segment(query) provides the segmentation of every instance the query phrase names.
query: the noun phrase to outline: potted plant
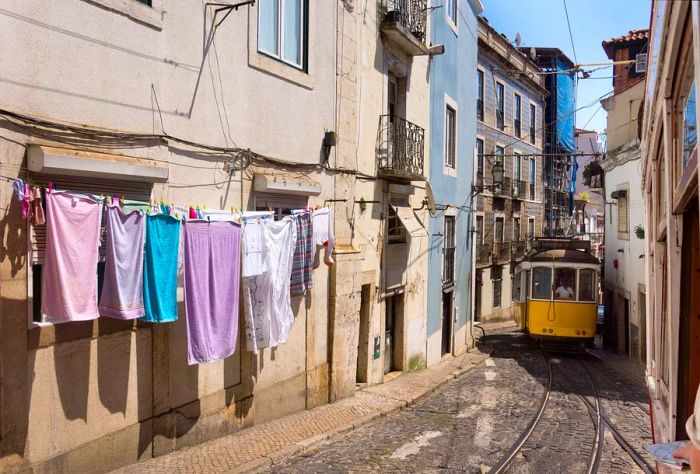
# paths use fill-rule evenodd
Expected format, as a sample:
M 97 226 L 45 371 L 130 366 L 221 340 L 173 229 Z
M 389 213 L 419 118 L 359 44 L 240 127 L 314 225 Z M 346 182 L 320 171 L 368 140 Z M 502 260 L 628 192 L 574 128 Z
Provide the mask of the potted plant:
M 603 169 L 600 164 L 596 161 L 592 161 L 585 166 L 582 174 L 584 185 L 592 187 L 597 187 L 602 186 Z
M 638 225 L 633 228 L 635 234 L 638 239 L 644 239 L 645 235 L 644 227 L 642 225 Z

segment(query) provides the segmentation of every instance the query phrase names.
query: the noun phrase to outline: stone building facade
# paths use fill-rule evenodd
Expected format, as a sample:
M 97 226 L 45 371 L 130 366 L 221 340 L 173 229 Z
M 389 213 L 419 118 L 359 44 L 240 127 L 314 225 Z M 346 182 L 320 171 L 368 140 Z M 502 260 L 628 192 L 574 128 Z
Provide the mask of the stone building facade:
M 476 274 L 475 283 L 475 319 L 479 321 L 493 321 L 512 319 L 511 271 L 530 247 L 532 240 L 542 235 L 543 221 L 543 170 L 544 110 L 546 91 L 540 69 L 526 56 L 511 45 L 509 41 L 489 25 L 486 19 L 480 17 L 478 24 L 477 110 L 475 187 L 493 184 L 492 168 L 497 161 L 504 166 L 504 183 L 498 188 L 480 193 L 474 198 L 475 218 L 474 222 Z

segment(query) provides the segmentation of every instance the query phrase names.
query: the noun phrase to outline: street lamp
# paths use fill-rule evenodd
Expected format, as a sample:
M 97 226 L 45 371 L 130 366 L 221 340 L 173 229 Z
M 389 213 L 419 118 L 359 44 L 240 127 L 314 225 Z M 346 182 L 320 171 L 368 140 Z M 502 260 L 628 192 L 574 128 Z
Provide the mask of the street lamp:
M 472 196 L 483 193 L 485 191 L 493 191 L 503 185 L 504 177 L 504 168 L 502 160 L 497 160 L 492 166 L 492 184 L 488 185 L 479 185 L 475 184 L 473 185 L 471 194 Z

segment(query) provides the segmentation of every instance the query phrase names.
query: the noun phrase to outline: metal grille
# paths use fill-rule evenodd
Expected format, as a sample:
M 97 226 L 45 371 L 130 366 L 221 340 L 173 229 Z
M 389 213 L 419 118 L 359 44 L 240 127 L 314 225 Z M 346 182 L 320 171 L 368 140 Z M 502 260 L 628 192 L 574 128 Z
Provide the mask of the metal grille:
M 424 146 L 424 129 L 417 125 L 395 115 L 382 115 L 380 118 L 378 144 L 378 166 L 380 170 L 389 170 L 408 175 L 423 176 Z
M 424 42 L 426 34 L 427 0 L 386 0 L 385 4 L 386 12 L 385 21 L 398 23 L 405 28 L 420 41 Z
M 444 227 L 444 252 L 443 275 L 443 283 L 447 284 L 454 282 L 455 252 L 455 216 L 445 216 Z

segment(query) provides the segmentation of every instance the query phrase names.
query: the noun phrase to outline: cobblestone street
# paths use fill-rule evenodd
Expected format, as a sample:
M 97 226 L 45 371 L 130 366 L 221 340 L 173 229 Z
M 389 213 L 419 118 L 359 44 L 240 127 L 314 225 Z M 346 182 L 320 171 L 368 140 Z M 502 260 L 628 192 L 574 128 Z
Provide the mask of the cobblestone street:
M 433 394 L 418 403 L 371 422 L 338 439 L 273 466 L 273 472 L 426 472 L 445 471 L 484 472 L 503 464 L 503 459 L 512 455 L 505 465 L 507 471 L 527 473 L 558 472 L 653 472 L 653 463 L 644 451 L 644 445 L 650 442 L 648 408 L 643 385 L 642 368 L 617 357 L 543 353 L 523 335 L 511 330 L 488 336 L 488 343 L 493 346 L 493 354 L 482 365 L 462 376 L 445 384 Z M 551 391 L 537 423 L 532 424 L 533 416 L 540 411 L 551 369 Z M 519 449 L 512 448 L 528 428 L 533 431 Z

